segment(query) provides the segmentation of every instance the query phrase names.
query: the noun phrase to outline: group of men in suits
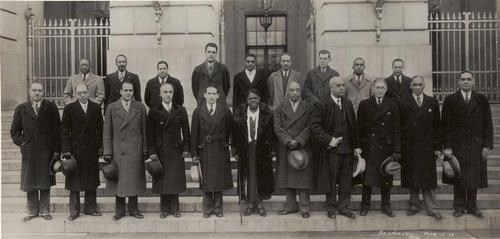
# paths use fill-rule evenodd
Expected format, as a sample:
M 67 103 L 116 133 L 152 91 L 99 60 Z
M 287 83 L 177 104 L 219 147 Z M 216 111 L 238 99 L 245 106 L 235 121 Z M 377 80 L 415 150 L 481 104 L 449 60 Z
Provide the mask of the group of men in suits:
M 462 72 L 458 81 L 459 90 L 445 99 L 442 120 L 437 100 L 423 93 L 425 82 L 422 76 L 407 77 L 403 75 L 404 61 L 398 57 L 392 63 L 393 74 L 386 79 L 380 78 L 373 80 L 364 73 L 366 65 L 363 58 L 353 59 L 353 73 L 344 78 L 329 66 L 332 54 L 326 50 L 319 51 L 319 65 L 303 78 L 301 73 L 291 68 L 291 55 L 285 52 L 280 58 L 281 68 L 268 76 L 256 68 L 256 55 L 248 54 L 245 59 L 245 69 L 234 76 L 233 99 L 233 114 L 225 101 L 230 89 L 229 71 L 226 66 L 216 61 L 217 45 L 209 42 L 205 47 L 205 62 L 195 67 L 192 76 L 192 90 L 198 104 L 193 113 L 190 130 L 181 82 L 168 74 L 168 62 L 158 61 L 157 76 L 148 81 L 143 98 L 150 111 L 141 102 L 139 75 L 126 71 L 127 57 L 121 54 L 116 57 L 117 71 L 106 76 L 104 81 L 90 72 L 89 60 L 80 60 L 80 73 L 70 77 L 64 92 L 66 105 L 61 121 L 55 104 L 43 99 L 43 85 L 34 81 L 29 90 L 30 100 L 16 107 L 11 129 L 13 142 L 21 147 L 22 157 L 21 189 L 27 192 L 29 213 L 25 220 L 40 216 L 49 220 L 50 187 L 55 184 L 54 174 L 58 160 L 66 177 L 66 189 L 70 191 L 70 221 L 80 216 L 80 191 L 85 191 L 84 214 L 101 216 L 96 201 L 96 188 L 100 185 L 98 160 L 101 155 L 107 163 L 116 167 L 118 175 L 107 181 L 106 187 L 116 195 L 116 208 L 113 220 L 119 220 L 126 215 L 125 205 L 127 196 L 129 215 L 139 219 L 143 218 L 138 206 L 138 196 L 146 190 L 145 166 L 155 160 L 162 165 L 162 176 L 153 175 L 153 192 L 160 195 L 161 219 L 170 215 L 180 217 L 179 194 L 186 190 L 184 159 L 188 157 L 200 165 L 203 178 L 200 183 L 203 194 L 203 217 L 223 217 L 223 191 L 233 187 L 230 158 L 231 154 L 238 160 L 238 188 L 240 197 L 247 202 L 243 215 L 247 216 L 255 212 L 266 217 L 263 200 L 268 199 L 275 190 L 282 190 L 286 195 L 286 202 L 279 215 L 300 212 L 303 218 L 310 217 L 310 193 L 326 193 L 327 218 L 335 218 L 337 213 L 354 220 L 350 205 L 352 184 L 362 183 L 361 217 L 367 215 L 370 208 L 372 187 L 380 187 L 382 199 L 382 212 L 391 217 L 395 216 L 390 203 L 390 190 L 393 183 L 393 174 L 387 173 L 383 166 L 389 161 L 401 164 L 401 186 L 410 189 L 410 207 L 406 215 L 414 215 L 420 211 L 419 192 L 423 194 L 427 215 L 442 220 L 433 191 L 437 186 L 436 158 L 455 155 L 462 167 L 461 175 L 453 178 L 443 177 L 443 182 L 454 185 L 454 215 L 458 217 L 467 212 L 478 217 L 483 216 L 477 205 L 477 189 L 487 187 L 486 161 L 493 144 L 491 112 L 487 97 L 473 91 L 475 81 L 471 71 Z M 76 161 L 76 170 L 66 173 L 65 166 L 72 159 Z M 366 169 L 353 179 L 353 173 L 366 159 Z M 277 167 L 273 173 L 272 157 L 276 157 Z M 105 108 L 104 121 L 100 106 L 102 101 Z

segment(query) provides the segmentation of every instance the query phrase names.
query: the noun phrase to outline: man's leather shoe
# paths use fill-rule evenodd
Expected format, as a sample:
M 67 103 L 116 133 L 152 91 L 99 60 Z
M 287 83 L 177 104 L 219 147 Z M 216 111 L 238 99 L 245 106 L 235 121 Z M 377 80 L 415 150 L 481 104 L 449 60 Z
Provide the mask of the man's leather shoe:
M 161 212 L 160 217 L 161 219 L 162 217 L 162 219 L 167 217 L 168 213 L 166 212 Z
M 117 214 L 113 216 L 113 220 L 116 221 L 117 221 L 124 217 L 126 215 L 121 214 Z
M 258 209 L 259 213 L 260 216 L 265 217 L 267 216 L 267 214 L 264 208 L 260 208 Z
M 477 209 L 473 211 L 468 211 L 467 213 L 474 216 L 478 218 L 484 218 L 484 216 L 482 212 L 478 209 Z
M 42 218 L 46 220 L 52 220 L 52 216 L 49 214 L 43 214 L 45 215 L 41 215 Z
M 71 216 L 71 214 L 68 218 L 69 221 L 73 221 L 77 219 L 79 217 L 77 216 Z
M 243 211 L 243 216 L 248 216 L 252 214 L 253 210 L 252 208 L 246 208 L 244 212 Z
M 454 211 L 453 214 L 454 217 L 459 217 L 463 216 L 464 212 L 465 211 Z
M 34 218 L 39 216 L 37 215 L 28 215 L 24 217 L 23 220 L 25 222 L 29 221 Z
M 285 210 L 278 211 L 278 215 L 283 215 L 297 213 L 297 211 L 290 211 L 285 209 Z
M 407 211 L 407 215 L 410 216 L 412 216 L 418 213 L 420 211 L 413 209 L 409 209 L 411 210 Z
M 302 212 L 301 215 L 303 218 L 309 218 L 310 217 L 310 213 L 308 212 Z
M 94 212 L 84 212 L 85 215 L 96 216 L 101 216 L 102 215 L 101 212 L 96 211 Z
M 382 209 L 382 213 L 390 217 L 395 217 L 395 215 L 391 208 L 386 208 L 388 209 Z
M 223 217 L 223 212 L 218 212 L 217 214 L 216 212 L 216 217 Z
M 333 219 L 337 218 L 336 217 L 336 216 L 335 212 L 327 212 L 327 217 Z
M 352 211 L 347 211 L 348 210 L 344 211 L 339 211 L 339 215 L 340 214 L 347 217 L 351 219 L 355 219 L 355 217 L 354 213 L 350 212 Z
M 139 212 L 135 212 L 137 213 L 130 213 L 130 216 L 135 217 L 137 219 L 142 219 L 145 217 Z
M 171 214 L 173 215 L 173 216 L 177 218 L 181 217 L 181 213 L 180 212 L 176 212 Z
M 432 213 L 427 213 L 427 215 L 436 219 L 437 220 L 442 220 L 443 218 L 443 216 L 438 212 L 430 212 Z
M 362 216 L 366 216 L 368 212 L 368 210 L 366 209 L 361 209 L 360 214 Z

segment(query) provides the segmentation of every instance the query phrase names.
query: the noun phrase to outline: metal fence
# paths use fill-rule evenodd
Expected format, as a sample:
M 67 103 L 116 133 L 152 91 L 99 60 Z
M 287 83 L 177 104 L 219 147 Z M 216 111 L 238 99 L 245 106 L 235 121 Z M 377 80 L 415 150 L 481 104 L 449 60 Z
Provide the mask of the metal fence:
M 457 90 L 457 80 L 461 71 L 465 69 L 471 70 L 474 74 L 476 84 L 475 90 L 484 94 L 492 101 L 500 101 L 498 76 L 499 76 L 497 49 L 497 25 L 499 21 L 496 14 L 490 13 L 465 12 L 461 13 L 430 13 L 428 22 L 430 34 L 430 40 L 432 47 L 432 62 L 433 94 L 440 100 L 444 100 L 445 96 L 454 92 Z
M 43 84 L 45 91 L 45 98 L 56 102 L 59 106 L 63 106 L 63 91 L 68 79 L 70 75 L 75 74 L 79 72 L 79 60 L 85 58 L 89 60 L 91 65 L 91 71 L 103 77 L 106 75 L 106 55 L 108 48 L 110 25 L 108 19 L 51 19 L 39 21 L 31 20 L 28 25 L 28 74 L 30 82 L 37 81 Z

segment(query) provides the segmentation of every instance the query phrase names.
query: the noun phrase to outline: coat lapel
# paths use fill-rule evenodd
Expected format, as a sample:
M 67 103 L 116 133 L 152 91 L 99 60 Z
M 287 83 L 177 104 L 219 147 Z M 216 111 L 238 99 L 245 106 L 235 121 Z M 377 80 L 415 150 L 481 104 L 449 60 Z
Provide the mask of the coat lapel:
M 274 91 L 275 97 L 275 98 L 282 99 L 284 99 L 286 95 L 284 92 L 283 85 L 283 77 L 281 73 L 281 71 L 280 69 L 277 75 L 277 80 L 274 80 L 274 85 L 275 93 Z M 290 81 L 290 76 L 289 78 L 289 83 Z
M 377 120 L 379 118 L 387 112 L 390 108 L 389 104 L 387 102 L 388 99 L 385 97 L 384 97 L 380 106 L 377 106 L 376 102 L 374 97 L 373 100 L 374 107 L 378 108 L 378 109 L 375 114 L 373 118 L 373 121 Z
M 200 109 L 199 111 L 200 117 L 206 121 L 206 122 L 210 122 L 212 121 L 211 117 L 207 108 L 207 105 L 203 103 L 203 104 L 200 105 Z M 217 107 L 216 110 L 217 112 Z
M 136 100 L 131 100 L 130 106 L 129 108 L 129 112 L 126 114 L 124 122 L 122 124 L 121 129 L 122 129 L 138 114 L 139 110 L 135 101 Z M 123 110 L 126 112 L 124 108 Z
M 295 112 L 293 112 L 293 109 L 289 100 L 287 99 L 286 98 L 287 103 L 286 103 L 288 110 L 287 115 L 290 120 L 286 126 L 288 128 L 294 123 L 307 112 L 305 104 L 303 100 L 300 101 Z
M 469 115 L 477 105 L 478 103 L 477 94 L 475 92 L 471 92 L 471 95 L 467 110 L 467 114 Z
M 29 101 L 26 103 L 25 112 L 33 119 L 37 119 L 37 116 L 34 109 L 31 101 Z

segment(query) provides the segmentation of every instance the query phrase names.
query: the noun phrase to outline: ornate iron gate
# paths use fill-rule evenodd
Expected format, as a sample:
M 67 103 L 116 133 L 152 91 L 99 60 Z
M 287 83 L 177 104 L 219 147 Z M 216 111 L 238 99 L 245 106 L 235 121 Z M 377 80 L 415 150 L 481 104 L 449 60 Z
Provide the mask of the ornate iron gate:
M 43 84 L 45 91 L 45 98 L 56 102 L 59 106 L 63 106 L 63 90 L 70 75 L 79 72 L 79 60 L 85 58 L 89 60 L 91 65 L 91 71 L 103 77 L 106 75 L 106 58 L 110 28 L 109 20 L 102 18 L 98 19 L 58 19 L 54 20 L 50 19 L 41 21 L 30 20 L 28 26 L 28 74 L 30 82 L 37 81 Z
M 429 23 L 430 39 L 432 46 L 432 65 L 433 91 L 436 98 L 442 101 L 446 95 L 450 94 L 457 90 L 457 80 L 461 71 L 465 69 L 473 71 L 476 82 L 475 90 L 488 96 L 491 101 L 500 101 L 499 88 L 500 84 L 498 81 L 499 73 L 497 49 L 497 25 L 499 21 L 496 16 L 491 13 L 484 13 L 464 12 L 462 13 L 431 13 L 429 16 Z

